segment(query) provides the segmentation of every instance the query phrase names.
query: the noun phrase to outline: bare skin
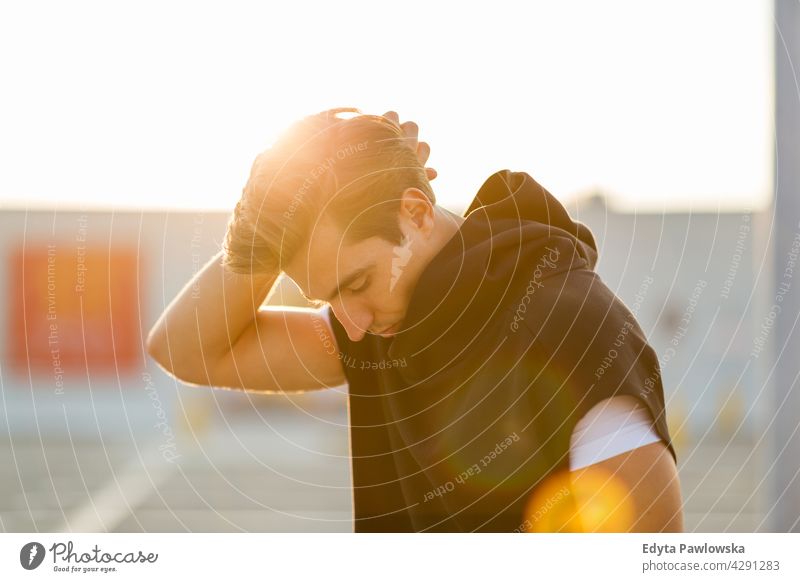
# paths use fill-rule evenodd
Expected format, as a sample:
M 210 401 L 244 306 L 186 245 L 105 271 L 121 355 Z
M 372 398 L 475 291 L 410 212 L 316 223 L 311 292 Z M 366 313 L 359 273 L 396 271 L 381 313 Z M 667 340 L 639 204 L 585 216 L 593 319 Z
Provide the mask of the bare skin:
M 579 507 L 579 515 L 593 515 L 592 507 L 598 504 L 606 504 L 611 506 L 612 511 L 606 519 L 593 522 L 583 520 L 584 531 L 595 532 L 682 532 L 684 527 L 680 486 L 676 465 L 665 444 L 659 441 L 620 454 L 571 473 L 572 489 Z M 624 505 L 631 509 L 632 515 L 628 518 L 615 518 L 613 509 Z

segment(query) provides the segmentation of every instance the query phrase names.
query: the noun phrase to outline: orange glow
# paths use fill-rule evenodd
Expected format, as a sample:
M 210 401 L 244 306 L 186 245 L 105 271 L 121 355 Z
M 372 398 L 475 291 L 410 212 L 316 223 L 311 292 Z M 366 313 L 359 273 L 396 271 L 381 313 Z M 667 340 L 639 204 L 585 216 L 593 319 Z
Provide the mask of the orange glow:
M 532 495 L 525 509 L 522 530 L 528 532 L 562 532 L 566 533 L 587 532 L 629 532 L 634 522 L 635 508 L 628 488 L 623 481 L 607 470 L 596 467 L 589 467 L 579 472 L 571 473 L 564 471 L 552 474 Z
M 633 524 L 635 511 L 629 489 L 623 481 L 607 470 L 596 467 L 590 467 L 573 477 L 573 491 L 579 507 L 580 520 L 583 525 L 583 531 L 590 532 L 625 532 L 630 531 Z

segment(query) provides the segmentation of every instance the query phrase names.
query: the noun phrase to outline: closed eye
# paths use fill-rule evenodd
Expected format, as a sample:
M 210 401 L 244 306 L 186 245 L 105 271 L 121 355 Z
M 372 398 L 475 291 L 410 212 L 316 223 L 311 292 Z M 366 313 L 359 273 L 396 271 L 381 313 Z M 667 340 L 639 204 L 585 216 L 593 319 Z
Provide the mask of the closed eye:
M 352 293 L 359 293 L 365 291 L 369 285 L 371 280 L 370 277 L 365 277 L 363 282 L 359 287 L 355 288 L 348 288 L 348 290 Z

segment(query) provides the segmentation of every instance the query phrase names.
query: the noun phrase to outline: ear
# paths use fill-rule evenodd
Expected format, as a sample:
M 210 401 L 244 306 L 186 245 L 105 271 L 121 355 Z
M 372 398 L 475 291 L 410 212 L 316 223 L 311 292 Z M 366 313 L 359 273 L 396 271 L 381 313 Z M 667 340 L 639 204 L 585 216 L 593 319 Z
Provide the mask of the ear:
M 399 214 L 399 225 L 405 238 L 407 238 L 415 233 L 428 237 L 433 231 L 435 223 L 435 212 L 434 205 L 422 191 L 416 188 L 411 187 L 402 192 Z

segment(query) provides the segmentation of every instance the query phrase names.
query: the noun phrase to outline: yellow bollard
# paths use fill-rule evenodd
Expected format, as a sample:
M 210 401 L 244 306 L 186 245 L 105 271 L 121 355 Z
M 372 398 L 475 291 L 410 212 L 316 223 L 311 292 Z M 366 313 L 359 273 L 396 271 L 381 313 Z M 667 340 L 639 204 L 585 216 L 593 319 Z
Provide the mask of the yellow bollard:
M 685 398 L 678 394 L 674 394 L 669 398 L 667 406 L 667 422 L 673 445 L 677 452 L 686 448 L 689 444 L 691 440 L 691 430 L 689 426 L 688 413 L 688 409 Z
M 176 410 L 178 430 L 183 441 L 193 441 L 201 439 L 209 433 L 212 419 L 213 405 L 210 394 L 200 393 L 195 389 L 181 389 L 179 396 L 179 401 Z
M 718 434 L 726 440 L 730 439 L 737 430 L 741 431 L 740 426 L 744 417 L 745 405 L 743 397 L 735 387 L 732 387 L 730 391 L 720 393 L 717 398 L 718 402 L 717 410 L 719 411 L 716 420 L 716 427 Z

